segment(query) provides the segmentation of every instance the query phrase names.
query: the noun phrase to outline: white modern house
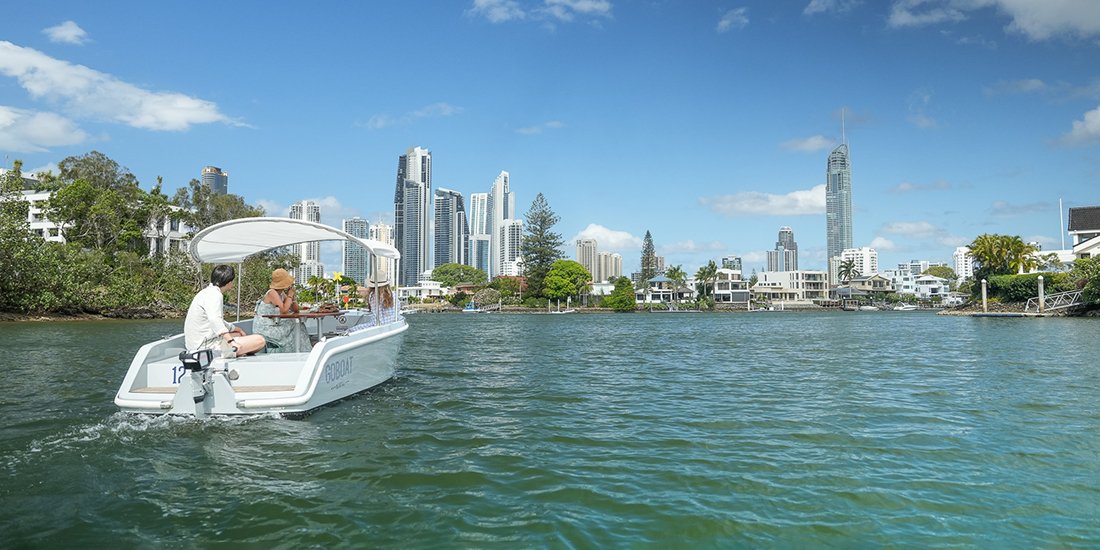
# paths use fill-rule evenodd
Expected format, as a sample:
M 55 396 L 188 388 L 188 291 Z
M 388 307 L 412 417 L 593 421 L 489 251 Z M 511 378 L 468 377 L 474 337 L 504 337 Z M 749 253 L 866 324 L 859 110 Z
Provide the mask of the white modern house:
M 751 297 L 751 292 L 748 287 L 748 281 L 742 279 L 742 272 L 739 270 L 723 268 L 718 268 L 716 275 L 716 279 L 713 285 L 713 295 L 716 304 L 730 304 L 743 305 L 747 306 Z
M 1073 239 L 1073 258 L 1091 258 L 1100 255 L 1100 206 L 1091 206 L 1092 207 L 1069 208 L 1069 216 L 1068 231 Z
M 915 294 L 919 299 L 926 300 L 938 297 L 942 299 L 949 291 L 949 281 L 946 279 L 929 275 L 921 275 L 915 279 Z
M 815 300 L 828 300 L 828 274 L 824 271 L 814 271 L 800 270 L 798 271 L 764 271 L 757 274 L 758 279 L 756 284 L 750 289 L 753 300 L 763 300 L 799 304 L 810 304 Z

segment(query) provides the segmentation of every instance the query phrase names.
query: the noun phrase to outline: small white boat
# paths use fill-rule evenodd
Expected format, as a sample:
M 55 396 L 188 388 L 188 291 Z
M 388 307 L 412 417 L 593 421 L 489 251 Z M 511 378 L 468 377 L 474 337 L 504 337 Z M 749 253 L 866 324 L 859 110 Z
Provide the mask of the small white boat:
M 858 307 L 859 311 L 879 311 L 879 309 L 877 306 L 869 305 L 865 305 Z
M 300 414 L 377 386 L 393 377 L 403 336 L 408 327 L 395 301 L 393 320 L 377 326 L 367 322 L 372 313 L 360 310 L 346 310 L 305 321 L 318 340 L 311 350 L 294 353 L 264 354 L 234 358 L 216 357 L 208 350 L 187 354 L 182 333 L 145 344 L 138 350 L 115 397 L 115 403 L 123 412 L 203 416 L 209 415 Z M 391 274 L 400 255 L 391 245 L 356 237 L 338 229 L 311 222 L 281 218 L 250 218 L 223 222 L 197 233 L 190 244 L 191 255 L 198 261 L 209 263 L 238 263 L 252 254 L 303 242 L 334 240 L 357 242 L 373 254 L 376 261 L 391 261 Z M 251 319 L 233 323 L 251 333 Z
M 913 304 L 898 304 L 892 309 L 895 311 L 914 311 L 920 308 Z

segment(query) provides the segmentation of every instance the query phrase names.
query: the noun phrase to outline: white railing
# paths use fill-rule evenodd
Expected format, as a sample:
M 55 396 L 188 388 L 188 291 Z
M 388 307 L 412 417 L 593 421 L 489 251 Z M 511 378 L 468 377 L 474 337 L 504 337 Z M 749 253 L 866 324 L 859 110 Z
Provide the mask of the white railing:
M 1082 305 L 1081 297 L 1083 291 L 1076 290 L 1046 295 L 1043 304 L 1043 311 L 1046 312 L 1066 309 Z M 1029 299 L 1025 307 L 1025 312 L 1030 312 L 1037 309 L 1039 304 L 1039 299 L 1035 297 Z

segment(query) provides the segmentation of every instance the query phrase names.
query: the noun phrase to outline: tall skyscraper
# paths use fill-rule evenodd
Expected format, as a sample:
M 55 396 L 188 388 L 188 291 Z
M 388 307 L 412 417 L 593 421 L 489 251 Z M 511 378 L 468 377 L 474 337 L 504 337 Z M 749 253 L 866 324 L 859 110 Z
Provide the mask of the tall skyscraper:
M 394 230 L 395 246 L 401 254 L 398 286 L 416 286 L 422 272 L 429 267 L 430 246 L 431 198 L 431 151 L 418 147 L 411 147 L 405 154 L 400 156 L 397 172 L 395 195 L 395 219 Z
M 784 226 L 779 229 L 778 238 L 774 250 L 767 252 L 767 271 L 798 271 L 798 258 L 797 245 L 794 239 L 793 230 L 788 226 Z
M 435 220 L 434 234 L 435 240 L 435 256 L 434 267 L 450 263 L 468 265 L 469 241 L 469 231 L 463 195 L 457 191 L 441 188 L 437 188 L 435 192 Z
M 342 274 L 351 278 L 359 285 L 363 287 L 369 278 L 371 257 L 370 253 L 361 245 L 348 241 L 344 241 L 342 253 Z M 355 217 L 342 220 L 342 229 L 346 232 L 359 238 L 368 239 L 370 234 L 370 223 L 363 218 Z
M 320 262 L 320 243 L 315 241 L 300 244 L 293 247 L 300 258 L 300 263 L 297 269 L 293 270 L 296 281 L 303 284 L 310 276 L 324 277 L 324 266 Z M 312 201 L 305 200 L 292 204 L 289 218 L 320 223 L 320 208 L 318 204 Z
M 827 254 L 829 258 L 839 256 L 843 250 L 852 248 L 852 192 L 851 167 L 847 142 L 843 143 L 833 150 L 828 157 L 827 166 L 826 199 L 827 233 Z
M 368 235 L 369 239 L 377 241 L 394 246 L 393 227 L 382 222 L 378 222 L 369 226 Z M 381 280 L 390 281 L 390 263 L 388 260 L 378 261 L 378 262 L 371 266 L 374 272 Z
M 487 218 L 488 232 L 491 238 L 490 247 L 491 258 L 489 265 L 489 278 L 502 275 L 502 261 L 514 261 L 514 258 L 507 260 L 504 239 L 505 233 L 500 230 L 505 225 L 506 221 L 515 218 L 515 201 L 514 196 L 510 189 L 510 174 L 506 171 L 501 171 L 494 181 L 489 196 L 489 210 Z M 518 248 L 515 254 L 518 258 Z
M 576 242 L 576 261 L 584 267 L 595 280 L 600 281 L 596 278 L 598 275 L 598 260 L 597 241 L 593 239 L 578 239 Z
M 851 248 L 843 250 L 840 257 L 841 262 L 843 262 L 851 260 L 861 276 L 867 276 L 878 273 L 878 256 L 877 251 L 873 248 L 865 247 L 859 248 Z
M 725 269 L 729 269 L 738 271 L 742 271 L 742 258 L 738 256 L 726 256 L 721 259 L 721 268 Z
M 593 275 L 595 282 L 605 282 L 612 281 L 622 276 L 622 256 L 618 253 L 597 252 L 597 267 L 596 271 Z
M 471 193 L 469 202 L 470 218 L 470 248 L 468 256 L 468 264 L 488 274 L 490 270 L 491 256 L 491 236 L 489 226 L 489 193 Z
M 974 274 L 974 260 L 970 253 L 970 248 L 965 246 L 955 248 L 953 256 L 955 266 L 954 269 L 959 281 L 973 278 Z
M 215 194 L 225 195 L 228 191 L 228 173 L 222 171 L 219 167 L 207 166 L 201 170 L 201 180 L 202 184 L 209 187 Z
M 521 248 L 523 237 L 523 221 L 515 219 L 505 219 L 500 225 L 497 235 L 501 253 L 499 256 L 500 264 L 498 275 L 517 276 L 522 275 L 522 265 Z

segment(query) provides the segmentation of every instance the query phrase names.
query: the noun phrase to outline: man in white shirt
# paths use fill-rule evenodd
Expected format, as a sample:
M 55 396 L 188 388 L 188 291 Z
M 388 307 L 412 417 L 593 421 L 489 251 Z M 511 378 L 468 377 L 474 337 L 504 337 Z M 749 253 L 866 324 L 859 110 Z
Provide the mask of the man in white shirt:
M 235 273 L 232 267 L 227 265 L 218 265 L 212 271 L 209 286 L 200 291 L 191 302 L 186 316 L 184 330 L 185 344 L 188 351 L 195 351 L 205 349 L 214 349 L 219 356 L 223 351 L 231 349 L 237 357 L 264 349 L 265 341 L 261 335 L 248 335 L 241 329 L 225 322 L 223 310 L 223 296 L 233 285 Z

